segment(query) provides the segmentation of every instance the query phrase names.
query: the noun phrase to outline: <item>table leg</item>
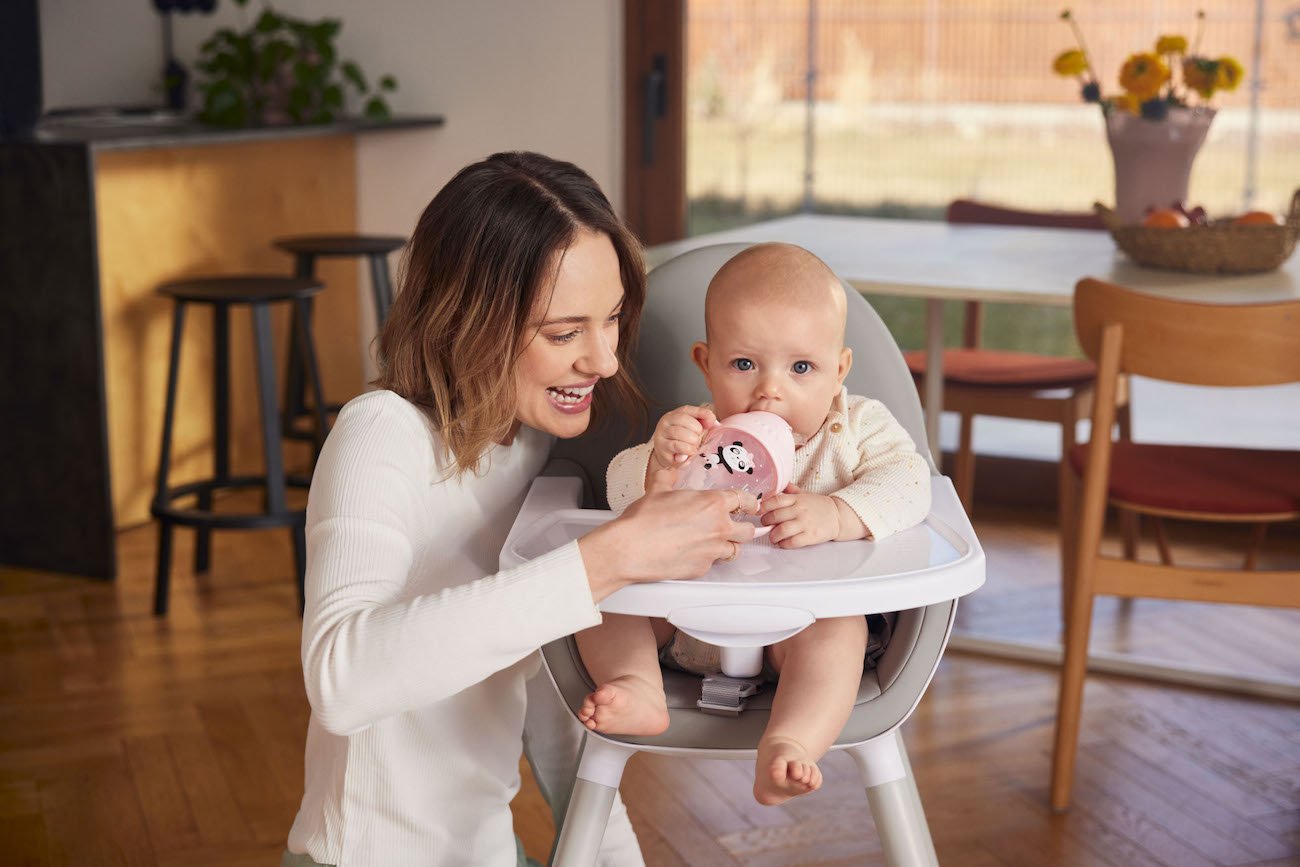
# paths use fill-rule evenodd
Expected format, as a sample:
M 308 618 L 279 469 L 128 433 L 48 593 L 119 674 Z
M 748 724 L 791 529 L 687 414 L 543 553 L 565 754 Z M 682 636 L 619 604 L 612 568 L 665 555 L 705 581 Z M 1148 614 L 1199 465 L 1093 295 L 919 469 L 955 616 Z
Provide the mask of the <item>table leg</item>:
M 943 351 L 945 347 L 943 328 L 943 299 L 926 299 L 926 370 L 924 378 L 924 413 L 929 449 L 935 465 L 940 466 L 942 461 L 939 432 L 943 398 Z

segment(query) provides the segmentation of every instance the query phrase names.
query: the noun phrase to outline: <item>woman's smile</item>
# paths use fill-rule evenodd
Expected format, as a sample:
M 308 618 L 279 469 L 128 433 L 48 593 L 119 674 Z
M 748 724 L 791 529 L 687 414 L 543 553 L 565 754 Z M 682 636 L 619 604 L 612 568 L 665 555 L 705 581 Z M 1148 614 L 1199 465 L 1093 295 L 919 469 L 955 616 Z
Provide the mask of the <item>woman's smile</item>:
M 571 385 L 548 387 L 547 392 L 553 406 L 561 412 L 574 414 L 584 412 L 591 406 L 593 391 L 597 380 L 593 379 L 589 383 L 582 385 Z

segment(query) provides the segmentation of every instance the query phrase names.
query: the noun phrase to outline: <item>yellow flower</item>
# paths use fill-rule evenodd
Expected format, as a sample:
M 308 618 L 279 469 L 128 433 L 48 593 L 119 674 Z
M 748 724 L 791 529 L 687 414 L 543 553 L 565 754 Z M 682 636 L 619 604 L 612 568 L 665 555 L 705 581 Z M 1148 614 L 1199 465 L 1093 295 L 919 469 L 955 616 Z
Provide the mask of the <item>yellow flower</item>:
M 1111 102 L 1114 107 L 1125 112 L 1135 115 L 1139 113 L 1141 102 L 1138 97 L 1131 93 L 1124 93 L 1113 98 Z
M 1195 91 L 1204 99 L 1208 99 L 1215 92 L 1219 63 L 1195 57 L 1189 57 L 1184 60 L 1182 65 L 1183 79 L 1185 85 Z
M 1161 35 L 1157 41 L 1155 51 L 1158 55 L 1179 54 L 1184 54 L 1187 49 L 1187 42 L 1186 38 L 1180 35 Z
M 1121 69 L 1119 79 L 1121 85 L 1127 91 L 1144 100 L 1156 95 L 1163 84 L 1170 79 L 1170 71 L 1157 55 L 1150 53 L 1139 53 L 1130 56 Z
M 1230 91 L 1235 90 L 1243 77 L 1244 71 L 1240 63 L 1233 58 L 1224 56 L 1218 59 L 1214 83 L 1215 88 Z
M 1076 49 L 1072 49 L 1063 52 L 1054 59 L 1053 68 L 1058 75 L 1072 77 L 1082 74 L 1087 68 L 1087 62 L 1083 52 Z

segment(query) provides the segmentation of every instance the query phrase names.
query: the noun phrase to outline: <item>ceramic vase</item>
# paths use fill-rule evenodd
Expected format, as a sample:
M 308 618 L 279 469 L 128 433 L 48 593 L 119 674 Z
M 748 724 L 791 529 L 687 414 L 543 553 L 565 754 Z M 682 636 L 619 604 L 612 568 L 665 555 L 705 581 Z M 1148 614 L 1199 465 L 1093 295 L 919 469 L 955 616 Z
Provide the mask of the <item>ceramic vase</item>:
M 1193 206 L 1187 199 L 1189 178 L 1193 163 L 1215 114 L 1215 109 L 1199 108 L 1193 109 L 1173 108 L 1163 120 L 1150 120 L 1118 110 L 1111 110 L 1106 117 L 1107 136 L 1114 162 L 1116 214 L 1126 223 L 1140 223 L 1149 207 L 1169 207 L 1177 203 Z

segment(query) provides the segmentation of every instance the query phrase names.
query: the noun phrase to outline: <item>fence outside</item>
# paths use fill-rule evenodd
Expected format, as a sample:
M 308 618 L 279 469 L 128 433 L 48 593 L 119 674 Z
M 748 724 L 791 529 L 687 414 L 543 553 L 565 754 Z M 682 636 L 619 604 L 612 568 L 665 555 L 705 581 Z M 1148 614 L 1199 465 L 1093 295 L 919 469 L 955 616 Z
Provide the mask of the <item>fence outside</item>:
M 689 0 L 687 16 L 687 180 L 691 234 L 796 210 L 934 216 L 954 197 L 970 197 L 1030 208 L 1078 210 L 1113 199 L 1113 176 L 1099 108 L 1079 101 L 1077 85 L 1051 72 L 1054 55 L 1075 44 L 1058 6 L 1031 0 L 914 0 L 908 3 L 855 0 Z M 1219 111 L 1193 171 L 1189 204 L 1202 204 L 1214 216 L 1254 207 L 1281 212 L 1300 183 L 1300 5 L 1293 0 L 1168 0 L 1146 3 L 1095 0 L 1072 6 L 1107 92 L 1118 91 L 1117 71 L 1128 54 L 1151 48 L 1158 34 L 1179 33 L 1194 39 L 1197 8 L 1205 9 L 1204 54 L 1237 57 L 1248 72 L 1239 90 L 1214 96 Z

